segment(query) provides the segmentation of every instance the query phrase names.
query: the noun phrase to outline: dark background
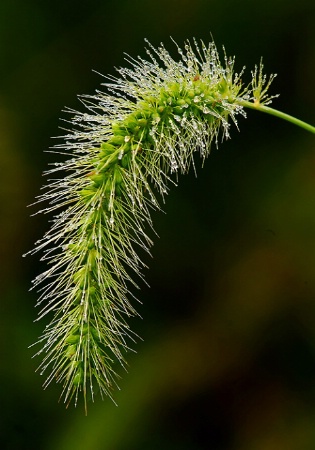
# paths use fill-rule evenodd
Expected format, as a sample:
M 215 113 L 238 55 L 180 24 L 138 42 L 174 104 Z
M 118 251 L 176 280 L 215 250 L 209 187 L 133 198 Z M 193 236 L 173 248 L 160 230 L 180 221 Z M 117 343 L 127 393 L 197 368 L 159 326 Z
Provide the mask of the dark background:
M 213 151 L 204 168 L 198 163 L 198 180 L 192 173 L 180 179 L 180 186 L 172 190 L 164 209 L 167 214 L 153 214 L 158 234 L 146 276 L 150 289 L 143 285 L 138 295 L 143 303 L 137 307 L 143 319 L 131 319 L 131 327 L 144 339 L 136 345 L 137 353 L 128 354 L 129 370 L 122 374 L 121 390 L 115 393 L 116 406 L 108 399 L 89 405 L 89 415 L 85 418 L 83 410 L 58 403 L 60 386 L 52 385 L 44 392 L 41 387 L 43 379 L 34 371 L 40 359 L 30 359 L 34 351 L 28 347 L 40 334 L 47 322 L 34 323 L 36 293 L 28 291 L 32 278 L 44 269 L 36 257 L 21 257 L 48 228 L 48 216 L 29 217 L 37 208 L 26 208 L 39 193 L 44 180 L 41 174 L 54 159 L 44 151 L 55 143 L 50 137 L 62 133 L 58 128 L 64 106 L 80 109 L 77 94 L 92 94 L 103 80 L 92 69 L 105 74 L 114 72 L 114 66 L 125 65 L 123 53 L 145 56 L 143 39 L 147 37 L 156 47 L 161 40 L 176 55 L 170 35 L 181 45 L 186 38 L 196 37 L 209 41 L 211 32 L 219 48 L 224 45 L 229 55 L 236 55 L 236 70 L 246 64 L 248 82 L 250 71 L 263 55 L 266 72 L 278 73 L 271 92 L 281 94 L 273 106 L 314 124 L 315 22 L 315 0 L 214 1 L 198 0 L 72 1 L 0 0 L 0 168 L 1 302 L 0 327 L 1 365 L 0 394 L 1 416 L 0 421 L 1 449 L 178 450 L 313 450 L 315 446 L 315 136 L 280 120 L 250 111 L 246 120 L 240 120 L 241 133 L 232 129 L 232 138 Z

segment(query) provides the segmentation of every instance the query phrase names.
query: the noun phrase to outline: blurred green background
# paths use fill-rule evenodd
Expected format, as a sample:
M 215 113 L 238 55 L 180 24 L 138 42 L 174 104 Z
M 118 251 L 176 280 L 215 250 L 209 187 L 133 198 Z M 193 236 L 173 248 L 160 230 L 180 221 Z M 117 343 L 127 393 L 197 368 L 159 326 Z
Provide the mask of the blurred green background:
M 115 393 L 116 407 L 107 399 L 90 405 L 88 418 L 81 408 L 65 408 L 58 400 L 60 386 L 53 385 L 44 392 L 41 387 L 43 380 L 35 371 L 40 359 L 30 359 L 34 351 L 27 347 L 36 340 L 46 323 L 34 323 L 36 293 L 28 291 L 31 279 L 44 269 L 37 257 L 21 257 L 48 228 L 48 216 L 29 217 L 37 208 L 26 208 L 39 193 L 43 180 L 41 174 L 56 157 L 43 152 L 55 143 L 50 137 L 59 135 L 64 106 L 80 109 L 77 94 L 92 94 L 104 80 L 92 70 L 114 74 L 114 66 L 125 65 L 123 52 L 145 56 L 143 39 L 147 37 L 156 46 L 161 41 L 176 55 L 170 36 L 180 43 L 193 36 L 209 41 L 211 32 L 219 48 L 224 44 L 229 55 L 236 55 L 236 69 L 247 66 L 247 82 L 251 68 L 264 56 L 265 71 L 279 73 L 271 90 L 282 95 L 273 102 L 277 108 L 314 124 L 315 88 L 315 0 L 214 1 L 210 0 L 105 1 L 0 0 L 0 122 L 1 294 L 0 337 L 1 359 L 0 402 L 0 449 L 179 450 L 314 450 L 315 444 L 315 136 L 280 120 L 249 111 L 247 120 L 240 120 L 241 133 L 232 129 L 232 139 L 215 149 L 196 179 L 193 173 L 180 179 L 180 186 L 172 191 L 165 206 L 165 214 L 153 214 L 158 234 L 146 276 L 150 289 L 143 285 L 138 295 L 143 303 L 137 307 L 143 319 L 131 319 L 131 326 L 143 339 L 127 357 L 129 364 L 128 374 L 121 371 L 121 390 Z

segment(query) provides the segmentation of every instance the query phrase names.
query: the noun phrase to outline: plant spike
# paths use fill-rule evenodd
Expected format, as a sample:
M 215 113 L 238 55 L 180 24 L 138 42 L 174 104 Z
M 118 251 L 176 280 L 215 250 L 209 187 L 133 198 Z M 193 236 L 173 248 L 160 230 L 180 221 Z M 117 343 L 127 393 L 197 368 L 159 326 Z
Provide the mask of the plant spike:
M 253 71 L 251 85 L 244 87 L 241 80 L 244 70 L 239 74 L 234 74 L 234 58 L 228 58 L 225 53 L 223 66 L 214 42 L 207 44 L 194 40 L 194 44 L 185 43 L 184 51 L 177 47 L 180 58 L 176 62 L 162 45 L 157 49 L 147 42 L 149 61 L 127 57 L 130 68 L 118 68 L 119 77 L 107 76 L 106 92 L 97 91 L 96 95 L 80 97 L 88 112 L 80 113 L 69 109 L 71 129 L 64 137 L 64 143 L 55 146 L 55 151 L 70 156 L 65 162 L 57 163 L 45 175 L 53 176 L 60 171 L 67 173 L 63 178 L 50 179 L 45 192 L 38 198 L 38 202 L 48 202 L 50 206 L 40 211 L 46 213 L 62 209 L 54 218 L 51 228 L 29 253 L 44 252 L 42 259 L 48 263 L 48 269 L 34 280 L 34 287 L 42 286 L 37 304 L 41 308 L 37 321 L 47 314 L 52 315 L 52 320 L 38 341 L 43 346 L 37 354 L 43 354 L 43 360 L 39 368 L 42 373 L 50 370 L 44 388 L 53 380 L 63 385 L 61 396 L 67 405 L 82 393 L 86 411 L 88 396 L 93 400 L 95 387 L 104 395 L 111 397 L 117 378 L 114 368 L 115 361 L 126 367 L 124 355 L 134 337 L 125 318 L 137 314 L 129 299 L 134 296 L 129 289 L 138 287 L 131 275 L 131 271 L 142 278 L 142 270 L 145 266 L 137 254 L 137 246 L 149 253 L 152 242 L 145 230 L 146 225 L 153 228 L 149 210 L 160 209 L 155 190 L 163 201 L 175 174 L 188 172 L 197 151 L 203 161 L 209 155 L 212 141 L 218 146 L 219 133 L 224 138 L 230 138 L 230 121 L 238 127 L 237 116 L 247 117 L 244 108 L 252 108 L 284 118 L 314 133 L 314 127 L 267 107 L 273 97 L 267 93 L 274 76 L 266 80 L 262 64 Z

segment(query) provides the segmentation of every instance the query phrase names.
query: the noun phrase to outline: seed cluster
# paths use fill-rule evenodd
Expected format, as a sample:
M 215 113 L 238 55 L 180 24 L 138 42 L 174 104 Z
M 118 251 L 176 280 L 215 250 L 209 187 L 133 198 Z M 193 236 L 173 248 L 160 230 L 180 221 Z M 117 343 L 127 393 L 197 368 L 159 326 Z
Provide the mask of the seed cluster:
M 66 142 L 55 147 L 70 155 L 70 159 L 55 166 L 48 174 L 62 170 L 67 173 L 63 178 L 51 180 L 47 190 L 38 201 L 49 201 L 50 206 L 42 211 L 50 212 L 62 207 L 62 212 L 54 216 L 52 227 L 33 251 L 44 250 L 43 260 L 48 261 L 48 269 L 34 280 L 35 287 L 44 282 L 38 303 L 42 308 L 38 318 L 53 312 L 53 319 L 39 340 L 44 358 L 40 366 L 43 373 L 49 366 L 51 371 L 43 386 L 48 385 L 53 379 L 63 384 L 62 396 L 67 404 L 82 391 L 86 407 L 88 393 L 93 398 L 96 385 L 102 394 L 110 396 L 117 377 L 114 368 L 117 360 L 125 367 L 123 351 L 129 349 L 127 341 L 134 338 L 125 317 L 137 314 L 129 300 L 133 296 L 129 288 L 137 285 L 131 276 L 132 271 L 142 278 L 142 270 L 145 265 L 138 256 L 137 246 L 149 252 L 152 242 L 144 230 L 146 224 L 153 228 L 149 210 L 161 208 L 152 189 L 155 188 L 163 201 L 170 183 L 174 183 L 172 173 L 186 173 L 193 164 L 193 156 L 198 151 L 203 161 L 209 154 L 212 140 L 217 144 L 220 130 L 225 138 L 229 137 L 229 118 L 237 125 L 236 114 L 245 115 L 239 99 L 250 100 L 252 90 L 242 87 L 241 76 L 233 73 L 234 60 L 225 57 L 225 67 L 221 65 L 214 42 L 200 47 L 195 41 L 195 49 L 187 42 L 184 53 L 179 47 L 180 60 L 176 62 L 162 46 L 155 50 L 151 45 L 147 51 L 151 61 L 128 59 L 132 67 L 118 69 L 120 78 L 108 77 L 107 93 L 99 92 L 93 96 L 83 96 L 82 101 L 90 113 L 75 113 L 69 122 L 76 126 L 64 138 Z M 265 80 L 259 77 L 260 89 Z

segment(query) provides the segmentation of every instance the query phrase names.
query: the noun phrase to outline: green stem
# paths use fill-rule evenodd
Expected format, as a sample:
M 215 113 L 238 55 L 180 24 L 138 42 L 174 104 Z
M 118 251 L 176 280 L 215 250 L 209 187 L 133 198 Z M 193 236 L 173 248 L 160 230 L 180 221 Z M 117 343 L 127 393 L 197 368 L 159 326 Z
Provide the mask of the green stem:
M 250 108 L 256 110 L 272 115 L 285 120 L 294 124 L 312 133 L 315 133 L 315 127 L 294 117 L 282 112 L 266 106 L 257 102 L 258 103 L 255 103 L 239 99 L 238 104 L 246 108 Z

